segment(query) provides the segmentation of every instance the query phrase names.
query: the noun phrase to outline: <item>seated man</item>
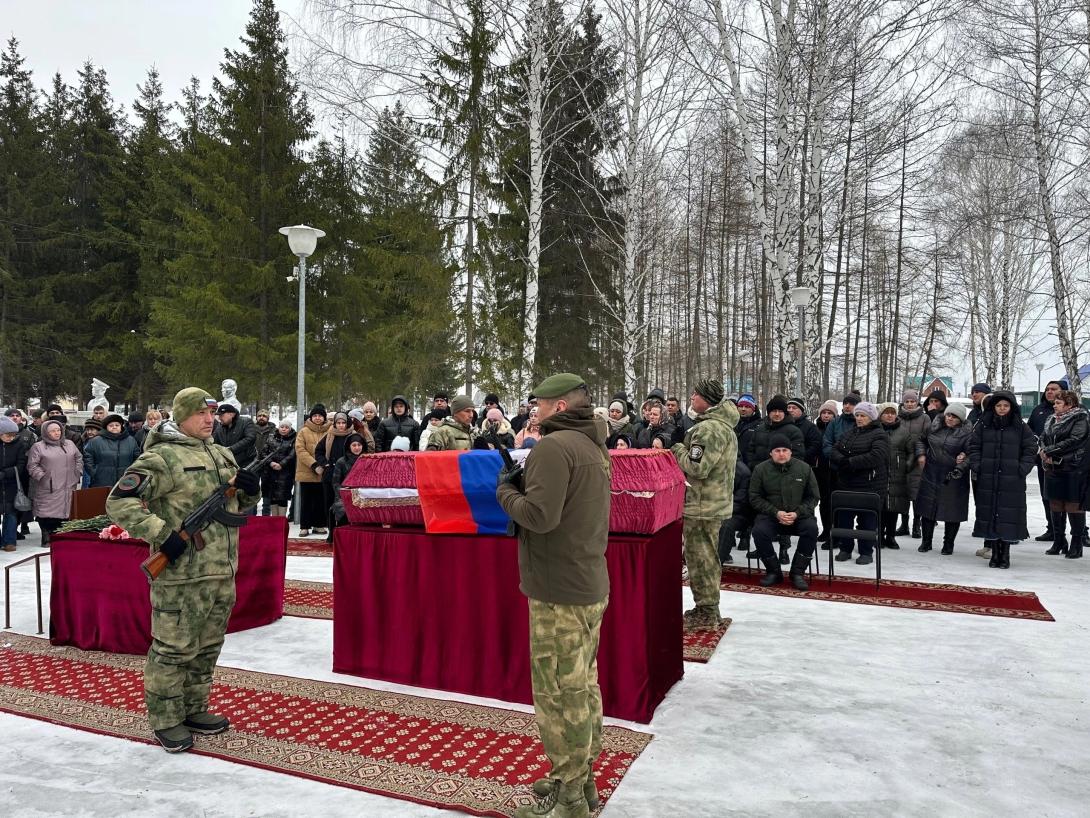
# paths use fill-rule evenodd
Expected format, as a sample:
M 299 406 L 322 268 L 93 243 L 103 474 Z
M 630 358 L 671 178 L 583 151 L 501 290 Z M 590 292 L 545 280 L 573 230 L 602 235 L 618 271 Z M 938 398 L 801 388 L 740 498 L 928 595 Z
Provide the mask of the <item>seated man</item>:
M 792 457 L 791 441 L 783 434 L 772 434 L 769 443 L 770 459 L 759 463 L 752 472 L 749 487 L 749 504 L 757 515 L 753 527 L 752 536 L 767 574 L 759 583 L 766 588 L 783 582 L 782 570 L 772 541 L 783 535 L 798 536 L 798 546 L 790 566 L 790 579 L 794 588 L 801 591 L 809 590 L 804 574 L 817 546 L 818 526 L 814 512 L 820 497 L 818 484 L 812 469 L 803 461 Z

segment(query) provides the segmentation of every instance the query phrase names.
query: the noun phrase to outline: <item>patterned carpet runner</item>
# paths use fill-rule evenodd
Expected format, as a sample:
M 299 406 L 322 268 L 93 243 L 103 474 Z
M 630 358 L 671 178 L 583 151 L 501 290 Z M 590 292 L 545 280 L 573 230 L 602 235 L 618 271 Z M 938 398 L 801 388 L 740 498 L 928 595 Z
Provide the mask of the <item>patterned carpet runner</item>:
M 332 583 L 295 580 L 285 580 L 285 598 L 284 611 L 286 615 L 322 619 L 333 619 L 333 588 Z M 731 620 L 727 618 L 717 631 L 700 631 L 683 634 L 683 657 L 686 662 L 707 663 L 730 625 Z
M 288 556 L 321 557 L 333 557 L 333 544 L 325 541 L 324 537 L 309 539 L 288 539 Z
M 727 565 L 723 570 L 721 590 L 921 610 L 940 611 L 1050 621 L 1055 621 L 1034 592 L 1026 591 L 884 579 L 877 589 L 873 578 L 850 576 L 836 576 L 830 586 L 826 575 L 817 575 L 809 579 L 810 588 L 808 592 L 795 591 L 787 582 L 770 588 L 762 588 L 757 584 L 764 575 L 763 569 L 749 573 L 745 567 Z
M 231 719 L 233 728 L 222 735 L 196 738 L 195 753 L 383 795 L 477 815 L 508 816 L 519 806 L 533 802 L 529 786 L 550 768 L 541 750 L 533 714 L 222 667 L 217 670 L 210 706 Z M 0 710 L 92 732 L 151 743 L 151 737 L 143 706 L 142 657 L 52 647 L 46 640 L 8 632 L 0 646 Z M 603 751 L 595 771 L 602 802 L 608 801 L 630 766 L 651 741 L 651 735 L 608 725 L 603 732 Z

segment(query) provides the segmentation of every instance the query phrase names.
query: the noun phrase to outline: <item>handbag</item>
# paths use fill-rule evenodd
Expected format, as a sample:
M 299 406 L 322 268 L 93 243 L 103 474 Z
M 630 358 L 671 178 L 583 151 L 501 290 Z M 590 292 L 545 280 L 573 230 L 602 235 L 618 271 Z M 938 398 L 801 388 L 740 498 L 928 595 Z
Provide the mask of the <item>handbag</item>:
M 16 511 L 23 512 L 31 510 L 32 506 L 31 500 L 24 492 L 18 472 L 17 468 L 15 473 L 16 481 L 16 494 L 14 500 L 14 507 Z

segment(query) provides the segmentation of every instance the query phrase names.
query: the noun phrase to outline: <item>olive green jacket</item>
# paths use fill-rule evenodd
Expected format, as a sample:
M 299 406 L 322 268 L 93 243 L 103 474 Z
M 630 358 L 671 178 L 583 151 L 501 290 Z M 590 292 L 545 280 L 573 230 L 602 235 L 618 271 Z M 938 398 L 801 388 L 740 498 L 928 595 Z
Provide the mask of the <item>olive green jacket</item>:
M 674 444 L 671 450 L 686 479 L 687 484 L 683 515 L 688 518 L 713 520 L 729 518 L 733 512 L 733 488 L 738 447 L 738 440 L 733 431 L 739 419 L 739 412 L 732 402 L 724 401 L 698 416 L 693 426 L 686 432 L 683 443 Z
M 229 481 L 239 469 L 230 450 L 212 442 L 187 436 L 171 420 L 160 424 L 149 432 L 144 451 L 115 484 L 106 503 L 106 511 L 111 520 L 124 528 L 134 537 L 147 541 L 155 553 L 173 530 L 178 530 L 184 518 L 197 507 L 221 485 Z M 210 578 L 233 577 L 237 569 L 239 530 L 214 521 L 201 532 L 205 548 L 198 550 L 192 542 L 179 559 L 164 570 L 156 583 L 175 584 Z M 226 503 L 225 509 L 234 513 L 254 505 L 257 498 L 240 493 Z
M 479 434 L 477 429 L 462 425 L 451 417 L 446 417 L 439 426 L 434 428 L 428 438 L 426 451 L 446 451 L 453 450 L 462 451 L 471 449 L 476 438 Z

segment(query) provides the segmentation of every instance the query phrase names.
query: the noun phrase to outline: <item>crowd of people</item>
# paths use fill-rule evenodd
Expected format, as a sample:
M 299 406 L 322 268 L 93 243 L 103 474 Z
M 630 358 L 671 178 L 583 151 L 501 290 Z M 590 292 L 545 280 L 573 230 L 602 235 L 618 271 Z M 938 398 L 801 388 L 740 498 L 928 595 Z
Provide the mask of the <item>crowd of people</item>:
M 732 563 L 735 548 L 765 562 L 767 582 L 782 581 L 780 565 L 792 564 L 792 583 L 804 584 L 790 554 L 792 536 L 807 563 L 816 546 L 837 550 L 836 560 L 870 564 L 874 546 L 866 539 L 830 541 L 832 528 L 879 529 L 878 548 L 899 549 L 898 536 L 919 539 L 918 551 L 951 554 L 961 525 L 969 519 L 969 497 L 975 498 L 974 536 L 984 540 L 978 554 L 1000 569 L 1010 567 L 1010 545 L 1028 539 L 1025 480 L 1036 466 L 1049 529 L 1035 539 L 1049 542 L 1048 554 L 1080 558 L 1087 538 L 1085 514 L 1090 501 L 1090 417 L 1064 381 L 1052 381 L 1025 423 L 1015 395 L 982 383 L 973 386 L 971 410 L 935 390 L 922 401 L 915 390 L 904 391 L 900 403 L 871 403 L 854 391 L 822 404 L 811 420 L 804 399 L 774 395 L 761 410 L 750 393 L 727 398 L 738 411 L 732 512 L 720 527 L 718 553 L 722 564 Z M 310 409 L 300 430 L 286 417 L 275 424 L 265 408 L 250 419 L 229 403 L 219 404 L 212 439 L 231 450 L 240 468 L 269 457 L 260 474 L 262 502 L 256 513 L 285 516 L 300 503 L 301 537 L 331 535 L 343 515 L 339 488 L 358 457 L 372 453 L 533 447 L 542 437 L 533 395 L 508 417 L 497 394 L 488 394 L 479 408 L 469 396 L 436 392 L 425 414 L 417 421 L 408 398 L 397 394 L 381 414 L 375 401 L 331 414 L 319 402 Z M 79 432 L 70 426 L 59 404 L 28 413 L 8 408 L 0 422 L 0 502 L 3 512 L 2 548 L 11 551 L 28 533 L 31 520 L 39 521 L 43 545 L 68 516 L 73 490 L 112 486 L 139 455 L 150 430 L 170 415 L 155 409 L 123 417 L 98 406 Z M 593 411 L 607 426 L 609 449 L 665 449 L 682 442 L 698 415 L 661 389 L 652 389 L 637 410 L 623 391 Z M 832 492 L 839 489 L 879 495 L 883 514 L 845 513 L 833 520 Z

